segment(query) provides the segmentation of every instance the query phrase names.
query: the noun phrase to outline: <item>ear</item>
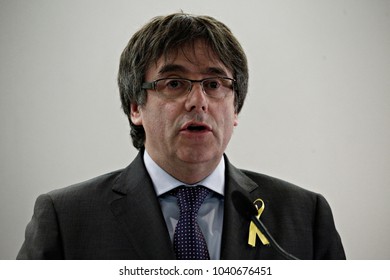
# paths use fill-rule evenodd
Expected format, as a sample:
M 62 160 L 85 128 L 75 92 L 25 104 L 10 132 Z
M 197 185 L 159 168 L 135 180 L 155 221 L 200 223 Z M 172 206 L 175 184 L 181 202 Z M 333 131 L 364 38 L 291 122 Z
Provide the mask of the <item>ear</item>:
M 138 125 L 142 125 L 142 118 L 141 114 L 140 107 L 139 105 L 135 103 L 131 103 L 130 108 L 130 117 L 133 124 Z
M 234 127 L 238 126 L 238 114 L 236 113 L 235 112 L 234 117 L 233 123 Z

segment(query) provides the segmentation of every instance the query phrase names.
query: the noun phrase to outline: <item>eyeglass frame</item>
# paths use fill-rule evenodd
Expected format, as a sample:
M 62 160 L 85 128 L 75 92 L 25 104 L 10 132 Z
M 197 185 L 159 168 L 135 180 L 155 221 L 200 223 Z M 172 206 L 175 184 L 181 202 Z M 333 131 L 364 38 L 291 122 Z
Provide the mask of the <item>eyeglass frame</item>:
M 216 97 L 208 94 L 204 88 L 203 84 L 205 80 L 219 79 L 230 80 L 232 83 L 232 93 L 234 93 L 236 88 L 236 80 L 232 78 L 228 77 L 221 76 L 217 76 L 213 77 L 210 77 L 199 80 L 195 80 L 184 78 L 174 78 L 176 77 L 168 78 L 170 77 L 157 79 L 156 80 L 149 82 L 143 82 L 141 86 L 141 88 L 146 90 L 149 89 L 155 90 L 156 92 L 165 96 L 168 98 L 172 98 L 173 99 L 182 96 L 184 96 L 184 92 L 183 94 L 176 97 L 170 97 L 167 94 L 157 91 L 156 86 L 159 81 L 168 80 L 182 80 L 190 82 L 190 85 L 187 91 L 187 95 L 188 94 L 192 91 L 193 85 L 195 83 L 200 83 L 203 92 L 206 96 L 217 99 L 221 99 L 225 98 L 227 95 L 226 93 L 225 96 L 221 97 Z

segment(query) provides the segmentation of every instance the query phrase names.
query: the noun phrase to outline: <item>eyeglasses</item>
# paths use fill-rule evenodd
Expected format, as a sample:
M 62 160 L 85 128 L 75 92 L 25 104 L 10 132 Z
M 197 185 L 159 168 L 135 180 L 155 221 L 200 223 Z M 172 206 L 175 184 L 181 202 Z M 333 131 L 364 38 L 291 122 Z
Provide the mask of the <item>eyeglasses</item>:
M 144 82 L 142 85 L 142 89 L 153 89 L 158 93 L 168 98 L 174 99 L 187 94 L 192 91 L 193 83 L 200 83 L 203 91 L 207 96 L 218 99 L 221 99 L 234 92 L 235 84 L 235 80 L 231 78 L 225 77 L 212 77 L 199 80 L 193 80 L 182 78 L 163 78 L 150 82 Z

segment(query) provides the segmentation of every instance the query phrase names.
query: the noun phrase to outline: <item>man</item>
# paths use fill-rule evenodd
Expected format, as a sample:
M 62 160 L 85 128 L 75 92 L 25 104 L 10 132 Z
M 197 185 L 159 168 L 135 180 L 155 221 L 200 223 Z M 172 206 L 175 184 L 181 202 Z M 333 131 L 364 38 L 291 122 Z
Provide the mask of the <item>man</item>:
M 237 192 L 254 201 L 261 199 L 266 207 L 261 214 L 261 219 L 275 239 L 286 251 L 301 259 L 344 259 L 345 255 L 340 238 L 335 228 L 331 210 L 322 196 L 274 178 L 235 168 L 224 154 L 235 127 L 238 123 L 237 117 L 243 105 L 247 91 L 248 72 L 246 57 L 239 43 L 226 26 L 213 18 L 179 13 L 153 19 L 131 38 L 121 57 L 118 79 L 123 110 L 129 119 L 134 146 L 139 150 L 139 154 L 128 167 L 67 188 L 56 190 L 37 198 L 33 217 L 26 230 L 26 238 L 17 259 L 235 259 L 282 259 L 273 246 L 265 246 L 259 239 L 261 233 L 256 232 L 250 222 L 238 212 L 232 200 L 232 193 Z M 255 242 L 247 242 L 251 234 Z

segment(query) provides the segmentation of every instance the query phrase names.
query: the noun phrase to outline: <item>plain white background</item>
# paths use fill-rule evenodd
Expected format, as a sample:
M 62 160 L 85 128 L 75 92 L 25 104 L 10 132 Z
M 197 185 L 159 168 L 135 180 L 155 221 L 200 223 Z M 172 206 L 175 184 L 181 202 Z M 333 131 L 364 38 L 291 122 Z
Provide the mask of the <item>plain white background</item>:
M 389 205 L 390 171 L 389 134 L 390 111 L 390 0 L 355 0 L 238 1 L 234 0 L 214 1 L 150 1 L 24 0 L 0 0 L 0 7 L 0 216 L 0 259 L 14 259 L 24 239 L 24 230 L 32 215 L 33 205 L 38 194 L 75 183 L 127 166 L 137 153 L 131 144 L 127 119 L 121 111 L 116 79 L 119 56 L 132 34 L 153 17 L 179 11 L 213 16 L 227 24 L 242 44 L 247 54 L 250 68 L 250 82 L 249 93 L 227 153 L 231 161 L 237 166 L 284 179 L 300 186 L 323 194 L 330 204 L 349 259 L 390 259 L 390 209 Z

